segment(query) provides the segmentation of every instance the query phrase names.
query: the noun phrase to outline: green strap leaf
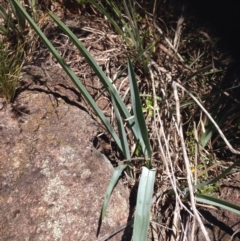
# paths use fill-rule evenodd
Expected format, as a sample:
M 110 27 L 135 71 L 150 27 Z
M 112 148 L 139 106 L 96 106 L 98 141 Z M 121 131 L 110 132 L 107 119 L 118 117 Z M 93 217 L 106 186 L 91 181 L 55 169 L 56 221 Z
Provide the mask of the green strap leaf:
M 124 125 L 123 124 L 122 119 L 118 110 L 118 108 L 115 101 L 114 97 L 111 95 L 112 102 L 113 104 L 114 110 L 116 117 L 118 127 L 118 131 L 121 143 L 123 154 L 125 158 L 125 159 L 130 160 L 131 156 L 130 154 L 129 145 L 127 139 L 127 135 L 125 131 Z
M 128 57 L 128 67 L 130 86 L 131 98 L 133 111 L 135 119 L 136 131 L 136 137 L 139 141 L 141 145 L 143 152 L 144 156 L 147 158 L 151 158 L 152 153 L 151 150 L 147 129 L 145 121 L 142 110 L 142 105 L 140 99 L 138 88 L 133 69 L 130 59 Z
M 129 119 L 127 123 L 131 129 L 135 137 L 136 137 L 136 128 L 134 125 L 134 121 L 130 118 L 131 116 L 126 106 L 118 93 L 111 82 L 110 81 L 97 63 L 86 48 L 71 31 L 68 27 L 61 22 L 56 16 L 51 13 L 49 13 L 52 18 L 58 25 L 68 36 L 81 53 L 83 55 L 90 66 L 96 74 L 105 88 L 105 89 L 109 91 L 110 95 L 114 96 L 117 106 L 119 111 L 125 119 Z M 122 149 L 120 141 L 116 143 L 120 147 L 121 151 Z
M 101 219 L 103 220 L 105 216 L 108 203 L 113 190 L 115 186 L 119 179 L 119 178 L 123 171 L 126 167 L 128 165 L 124 164 L 126 165 L 120 165 L 116 168 L 110 181 L 106 192 L 105 194 L 104 201 L 101 214 Z
M 0 3 L 0 17 L 2 17 L 8 28 L 9 28 L 16 33 L 19 33 L 19 30 L 18 29 L 13 22 L 13 19 L 11 17 L 5 10 Z M 3 26 L 1 26 L 1 31 L 5 34 L 7 34 L 8 33 L 8 29 Z
M 198 194 L 196 194 L 196 201 L 210 205 L 216 206 L 233 212 L 239 215 L 240 215 L 240 206 L 230 203 L 220 199 L 204 195 Z
M 141 176 L 138 190 L 137 199 L 136 211 L 134 219 L 133 240 L 134 241 L 146 241 L 147 239 L 148 230 L 150 221 L 150 211 L 152 198 L 155 179 L 156 170 L 155 169 L 149 170 L 148 168 L 144 167 L 143 167 Z

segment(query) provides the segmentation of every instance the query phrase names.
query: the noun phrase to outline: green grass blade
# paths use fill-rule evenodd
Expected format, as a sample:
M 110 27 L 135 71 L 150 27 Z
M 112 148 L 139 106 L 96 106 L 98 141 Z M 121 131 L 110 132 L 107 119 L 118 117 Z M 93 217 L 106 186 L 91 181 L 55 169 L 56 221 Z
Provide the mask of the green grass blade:
M 150 214 L 151 202 L 152 198 L 155 179 L 156 170 L 155 169 L 149 170 L 148 168 L 144 167 L 143 167 L 139 185 L 138 189 L 137 200 L 136 210 L 135 215 L 134 222 L 133 237 L 133 241 L 146 241 L 147 239 L 147 235 L 149 226 L 150 218 Z
M 86 100 L 101 120 L 104 125 L 113 138 L 120 149 L 122 151 L 121 147 L 121 143 L 118 137 L 110 124 L 91 96 L 86 89 L 79 80 L 78 78 L 68 65 L 66 63 L 44 34 L 42 32 L 32 19 L 27 13 L 21 5 L 15 0 L 13 0 L 15 3 L 18 9 L 26 18 L 29 23 L 32 27 L 37 33 L 41 39 L 48 48 L 70 78 L 80 91 Z
M 132 0 L 128 0 L 128 4 L 130 5 L 127 5 L 125 0 L 123 2 L 124 9 L 126 14 L 127 15 L 130 22 L 129 25 L 131 26 L 127 28 L 127 30 L 129 35 L 132 39 L 133 42 L 134 40 L 134 44 L 138 51 L 139 50 L 141 49 L 141 42 L 138 29 L 138 25 L 135 17 L 136 15 L 134 7 Z
M 226 122 L 228 118 L 236 113 L 239 109 L 239 104 L 234 105 L 230 104 L 232 105 L 229 105 L 222 111 L 218 113 L 217 114 L 215 120 L 219 127 L 220 127 Z M 204 148 L 206 145 L 212 137 L 213 135 L 216 131 L 216 129 L 212 123 L 208 120 L 205 126 L 205 133 L 202 134 L 200 138 L 200 143 Z M 219 107 L 214 106 L 215 112 Z M 220 104 L 219 104 L 220 107 L 222 105 Z M 221 103 L 221 101 L 219 102 Z M 213 118 L 213 115 L 212 116 Z
M 12 20 L 13 20 L 5 10 L 2 6 L 0 3 L 0 15 L 3 19 L 8 28 L 13 29 L 11 30 L 17 33 L 18 31 L 18 30 Z M 9 33 L 8 32 L 8 30 L 3 26 L 1 26 L 1 31 L 5 34 Z
M 7 35 L 9 31 L 3 26 L 0 25 L 0 33 L 4 35 Z
M 193 187 L 196 189 L 200 188 L 206 185 L 213 184 L 220 180 L 221 179 L 227 174 L 235 167 L 240 164 L 240 160 L 237 160 L 236 162 L 229 167 L 219 175 L 216 177 L 210 180 L 203 183 L 199 184 Z
M 220 199 L 204 195 L 198 194 L 196 194 L 196 201 L 210 205 L 216 206 L 233 212 L 239 215 L 240 215 L 240 206 L 230 203 Z
M 88 2 L 89 2 L 98 9 L 101 13 L 105 15 L 116 30 L 122 37 L 127 44 L 129 44 L 129 41 L 125 36 L 123 31 L 116 22 L 104 8 L 104 7 L 96 2 L 97 1 L 92 0 L 88 0 Z M 117 10 L 114 4 L 113 9 L 113 10 L 116 14 L 117 16 Z
M 140 99 L 139 93 L 135 76 L 132 65 L 129 59 L 128 60 L 128 67 L 129 75 L 130 87 L 132 106 L 134 115 L 137 134 L 137 138 L 139 141 L 141 145 L 143 152 L 144 156 L 148 158 L 151 158 L 151 149 L 146 125 L 142 110 L 142 105 Z
M 9 0 L 10 6 L 11 4 L 12 11 L 14 15 L 17 19 L 18 20 L 18 24 L 21 30 L 24 30 L 26 26 L 26 20 L 24 14 L 20 11 L 17 10 L 16 0 Z
M 126 167 L 128 165 L 124 164 L 126 165 L 120 165 L 116 168 L 110 181 L 106 192 L 105 194 L 104 201 L 101 214 L 101 219 L 103 220 L 105 216 L 108 203 L 112 192 L 115 186 L 119 179 L 119 178 L 123 171 Z
M 130 160 L 131 156 L 130 154 L 129 145 L 127 139 L 127 134 L 126 134 L 124 126 L 119 112 L 113 96 L 111 96 L 112 101 L 116 117 L 118 127 L 118 131 L 122 147 L 124 157 L 126 158 L 124 159 Z
M 234 168 L 240 164 L 240 159 L 238 160 L 224 171 L 221 174 L 214 178 L 205 182 L 195 185 L 194 188 L 195 190 L 203 187 L 207 185 L 208 185 L 216 183 L 232 170 Z M 189 188 L 185 188 L 183 192 L 184 194 L 184 195 L 188 193 Z
M 209 141 L 212 137 L 213 131 L 214 126 L 212 125 L 211 129 L 207 129 L 201 136 L 200 139 L 200 143 L 202 147 L 205 147 Z

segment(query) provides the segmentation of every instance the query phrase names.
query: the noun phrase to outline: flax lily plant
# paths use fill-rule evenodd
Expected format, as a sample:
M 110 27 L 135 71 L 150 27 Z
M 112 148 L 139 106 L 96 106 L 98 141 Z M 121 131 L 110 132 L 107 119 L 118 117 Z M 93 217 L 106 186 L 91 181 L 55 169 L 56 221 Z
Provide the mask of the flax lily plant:
M 152 154 L 146 126 L 143 114 L 137 85 L 131 61 L 128 58 L 128 73 L 130 84 L 131 94 L 131 98 L 133 109 L 133 117 L 132 117 L 117 91 L 96 62 L 84 46 L 70 30 L 67 26 L 62 23 L 56 16 L 51 13 L 48 13 L 66 35 L 67 34 L 71 40 L 85 58 L 88 63 L 94 71 L 108 92 L 112 99 L 113 104 L 117 120 L 119 137 L 109 122 L 89 93 L 84 86 L 50 42 L 26 11 L 19 3 L 18 1 L 14 0 L 15 7 L 20 11 L 32 27 L 54 56 L 84 97 L 96 114 L 100 119 L 108 132 L 112 137 L 126 160 L 128 164 L 119 165 L 116 169 L 109 184 L 105 197 L 100 218 L 104 218 L 108 202 L 113 189 L 119 178 L 123 170 L 129 165 L 131 165 L 131 159 L 128 141 L 126 135 L 123 123 L 123 119 L 128 120 L 127 123 L 135 138 L 136 142 L 140 144 L 143 155 L 146 161 L 143 167 L 138 191 L 136 213 L 134 221 L 134 226 L 133 239 L 137 241 L 146 240 L 149 225 L 151 201 L 153 192 L 153 188 L 155 180 L 155 169 L 151 169 L 151 164 L 150 160 Z

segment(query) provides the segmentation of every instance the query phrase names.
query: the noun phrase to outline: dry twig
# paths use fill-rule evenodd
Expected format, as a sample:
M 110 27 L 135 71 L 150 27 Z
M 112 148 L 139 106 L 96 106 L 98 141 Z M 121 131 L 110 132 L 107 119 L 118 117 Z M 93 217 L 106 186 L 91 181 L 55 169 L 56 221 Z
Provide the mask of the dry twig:
M 183 156 L 186 168 L 187 178 L 188 185 L 191 205 L 194 215 L 196 218 L 205 237 L 207 241 L 210 241 L 207 231 L 201 219 L 197 210 L 195 201 L 193 185 L 193 179 L 190 166 L 189 159 L 187 153 L 184 139 L 183 134 L 182 125 L 180 115 L 180 108 L 179 99 L 177 91 L 177 84 L 174 80 L 172 87 L 173 86 L 174 95 L 176 103 L 176 111 L 178 128 L 179 128 L 180 139 L 182 147 Z

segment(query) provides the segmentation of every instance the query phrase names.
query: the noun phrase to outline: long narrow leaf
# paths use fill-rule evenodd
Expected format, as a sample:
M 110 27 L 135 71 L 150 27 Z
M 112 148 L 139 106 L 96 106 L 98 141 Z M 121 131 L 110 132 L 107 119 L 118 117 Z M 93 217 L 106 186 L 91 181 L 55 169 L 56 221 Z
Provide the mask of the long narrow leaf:
M 153 190 L 155 179 L 156 170 L 155 169 L 149 170 L 148 168 L 144 167 L 143 167 L 139 185 L 137 197 L 137 202 L 135 215 L 134 222 L 133 237 L 133 241 L 146 241 L 147 239 L 148 228 L 149 228 L 150 217 L 151 199 L 152 201 Z
M 229 167 L 219 175 L 216 177 L 208 181 L 202 183 L 195 186 L 194 185 L 194 189 L 197 189 L 205 186 L 210 184 L 214 184 L 215 183 L 221 179 L 227 174 L 235 167 L 238 165 L 239 165 L 240 161 L 240 160 L 237 160 L 236 162 Z
M 26 21 L 24 15 L 21 11 L 19 11 L 21 12 L 17 11 L 16 1 L 14 0 L 9 0 L 10 5 L 11 3 L 12 12 L 13 12 L 15 17 L 16 17 L 18 21 L 18 25 L 20 26 L 21 30 L 24 30 L 26 26 Z
M 138 29 L 138 25 L 136 19 L 136 15 L 135 11 L 134 6 L 131 0 L 128 0 L 128 4 L 130 5 L 127 5 L 125 0 L 123 0 L 123 4 L 126 14 L 127 15 L 130 22 L 130 27 L 128 27 L 128 33 L 131 37 L 134 42 L 135 46 L 139 51 L 141 47 L 141 42 Z
M 0 25 L 0 33 L 4 35 L 7 35 L 9 31 L 4 27 Z
M 204 130 L 206 131 L 201 135 L 200 139 L 200 143 L 202 147 L 205 147 L 209 141 L 212 137 L 213 131 L 214 126 L 212 124 L 211 129 Z
M 18 2 L 17 0 L 13 0 L 16 5 L 18 9 L 25 17 L 34 30 L 35 30 L 44 43 L 48 48 L 57 60 L 67 74 L 83 95 L 86 100 L 101 120 L 104 125 L 113 138 L 120 149 L 122 151 L 121 143 L 118 136 L 117 135 L 105 116 L 94 101 L 89 93 L 79 80 L 78 78 L 68 65 L 66 63 L 44 34 L 42 32 L 32 19 Z
M 56 16 L 51 13 L 49 13 L 52 18 L 58 25 L 68 36 L 78 49 L 85 58 L 100 80 L 106 89 L 107 90 L 111 92 L 111 93 L 114 97 L 116 101 L 116 103 L 120 112 L 123 116 L 123 118 L 128 119 L 128 122 L 127 122 L 136 138 L 137 134 L 136 128 L 132 119 L 130 119 L 131 116 L 126 106 L 123 102 L 120 96 L 109 80 L 105 74 L 94 59 L 89 52 L 85 47 L 71 31 L 68 27 L 61 22 Z
M 13 31 L 17 33 L 19 32 L 14 23 L 13 24 L 13 20 L 10 16 L 5 10 L 0 3 L 0 16 L 2 17 L 8 28 L 12 29 Z M 8 30 L 2 26 L 0 27 L 2 27 L 2 31 L 6 34 L 8 33 Z
M 198 194 L 196 194 L 196 201 L 210 205 L 216 206 L 233 212 L 239 215 L 240 215 L 240 206 L 230 203 L 220 199 L 204 195 Z
M 115 100 L 113 96 L 111 96 L 112 101 L 117 122 L 119 135 L 122 147 L 123 154 L 126 159 L 129 160 L 130 160 L 131 156 L 130 154 L 129 145 L 127 140 L 127 136 L 125 130 L 120 114 L 118 110 L 118 108 L 115 102 Z
M 108 203 L 112 192 L 115 186 L 119 179 L 119 178 L 123 171 L 126 167 L 128 165 L 124 164 L 126 165 L 120 165 L 116 168 L 110 181 L 106 192 L 105 194 L 104 201 L 101 214 L 101 219 L 103 220 L 105 216 Z
M 142 110 L 142 105 L 140 99 L 139 93 L 135 76 L 132 65 L 130 60 L 128 58 L 128 67 L 130 84 L 130 88 L 132 105 L 134 115 L 136 124 L 137 138 L 139 141 L 141 145 L 143 152 L 144 156 L 148 158 L 151 158 L 151 149 L 146 125 Z
M 232 169 L 238 165 L 239 165 L 240 161 L 240 159 L 238 160 L 224 171 L 221 174 L 214 178 L 199 184 L 195 185 L 194 188 L 195 190 L 203 187 L 207 185 L 213 184 L 216 183 L 232 170 Z M 188 192 L 189 188 L 188 187 L 184 189 L 183 193 L 185 196 Z
M 104 8 L 104 7 L 96 2 L 97 1 L 92 0 L 88 0 L 88 2 L 89 2 L 98 9 L 101 13 L 105 15 L 111 23 L 118 33 L 122 36 L 126 43 L 129 43 L 129 41 L 125 36 L 123 31 L 116 22 Z M 116 11 L 116 8 L 113 8 L 114 11 Z

